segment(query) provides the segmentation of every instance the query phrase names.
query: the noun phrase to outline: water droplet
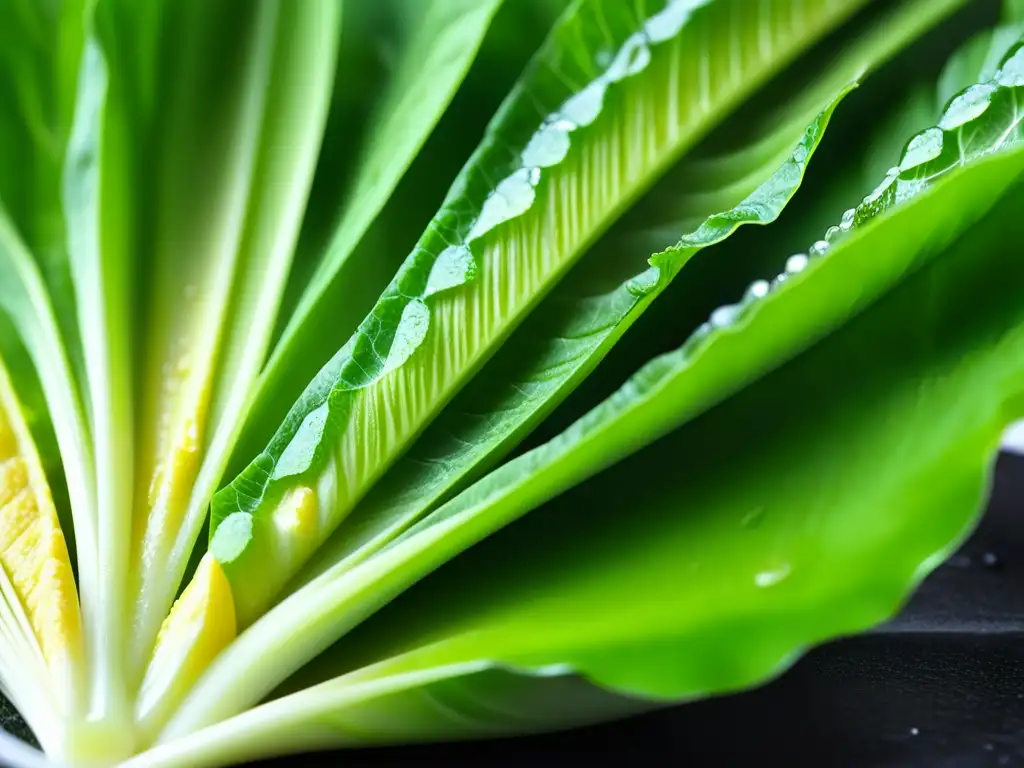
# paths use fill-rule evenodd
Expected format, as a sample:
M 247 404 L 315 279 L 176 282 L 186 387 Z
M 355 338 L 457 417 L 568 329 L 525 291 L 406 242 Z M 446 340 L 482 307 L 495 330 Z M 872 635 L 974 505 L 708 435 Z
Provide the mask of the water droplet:
M 845 211 L 841 219 L 840 228 L 842 231 L 847 232 L 853 228 L 857 211 L 852 208 Z
M 993 95 L 997 89 L 993 84 L 980 84 L 971 86 L 953 98 L 947 106 L 939 123 L 940 128 L 947 131 L 956 129 L 976 119 L 986 111 L 991 104 Z
M 940 128 L 934 127 L 921 132 L 909 140 L 904 150 L 899 167 L 900 173 L 906 173 L 920 167 L 941 157 L 945 133 Z
M 477 239 L 497 226 L 526 212 L 535 200 L 536 194 L 534 187 L 535 172 L 539 173 L 538 169 L 522 168 L 500 182 L 484 203 L 478 218 L 467 236 L 467 240 L 471 241 Z
M 832 244 L 837 243 L 844 232 L 837 226 L 832 226 L 827 230 L 824 238 L 827 243 Z
M 695 9 L 707 4 L 710 0 L 674 0 L 661 11 L 648 19 L 645 23 L 644 28 L 647 37 L 651 43 L 663 42 L 670 39 L 678 34 Z
M 894 167 L 889 170 L 883 180 L 863 201 L 863 206 L 873 207 L 880 204 L 884 204 L 883 200 L 885 195 L 890 191 L 895 183 L 899 173 L 899 167 Z
M 570 133 L 576 126 L 566 120 L 557 119 L 544 123 L 541 127 L 531 138 L 521 156 L 523 166 L 533 168 L 541 168 L 554 166 L 561 162 L 566 156 L 570 148 Z
M 910 734 L 913 736 L 918 736 L 920 732 L 918 728 L 916 727 L 911 727 L 910 730 Z
M 329 414 L 329 404 L 325 402 L 305 416 L 295 434 L 284 449 L 276 463 L 271 476 L 275 480 L 302 474 L 309 469 L 312 464 L 316 450 L 323 438 Z
M 724 328 L 733 324 L 738 316 L 740 308 L 735 305 L 725 305 L 718 308 L 711 314 L 710 321 L 711 325 L 716 328 Z
M 996 76 L 996 82 L 1000 85 L 1013 88 L 1024 87 L 1024 43 L 1019 43 L 1011 49 L 1001 63 L 999 71 Z
M 428 308 L 422 301 L 412 300 L 404 308 L 383 368 L 381 372 L 381 376 L 397 368 L 406 362 L 423 341 L 429 327 L 430 312 Z
M 631 279 L 627 284 L 627 289 L 631 294 L 640 298 L 647 295 L 656 288 L 660 280 L 661 272 L 659 268 L 655 266 L 651 266 L 647 270 Z
M 985 552 L 982 558 L 982 563 L 984 567 L 993 570 L 997 570 L 1001 568 L 1002 563 L 996 554 L 992 552 Z
M 713 327 L 707 322 L 700 325 L 691 335 L 687 341 L 686 346 L 690 347 L 698 345 L 706 339 L 713 331 Z
M 919 194 L 928 186 L 931 178 L 934 178 L 934 174 L 930 174 L 926 177 L 920 177 L 908 179 L 901 179 L 897 181 L 892 199 L 894 204 L 898 204 L 913 198 Z
M 765 516 L 765 509 L 763 506 L 759 506 L 745 514 L 741 520 L 741 527 L 749 529 L 759 527 Z
M 744 302 L 749 303 L 762 299 L 767 296 L 770 291 L 770 284 L 765 280 L 757 280 L 749 286 L 744 296 Z
M 872 218 L 886 208 L 895 197 L 895 187 L 899 173 L 899 168 L 895 167 L 888 171 L 884 179 L 863 201 L 862 205 L 856 210 L 855 223 L 859 224 Z
M 795 254 L 787 259 L 785 267 L 787 273 L 793 275 L 799 274 L 801 272 L 806 268 L 809 262 L 808 256 L 801 254 Z
M 773 288 L 776 288 L 784 283 L 787 279 L 787 274 L 784 272 L 778 275 L 773 279 L 771 284 Z
M 809 254 L 811 258 L 818 258 L 825 255 L 830 249 L 830 243 L 826 240 L 819 240 L 814 243 L 809 250 Z
M 447 247 L 439 254 L 431 269 L 424 294 L 424 298 L 429 297 L 441 292 L 464 284 L 475 278 L 477 266 L 469 247 L 465 245 Z
M 559 117 L 578 126 L 588 126 L 595 120 L 600 113 L 607 88 L 607 82 L 601 78 L 591 83 L 581 91 L 568 99 L 561 107 L 559 111 Z
M 253 515 L 239 511 L 229 515 L 217 526 L 210 544 L 210 551 L 219 563 L 224 564 L 230 563 L 239 557 L 247 548 L 253 537 Z
M 618 82 L 643 70 L 650 63 L 651 55 L 646 36 L 638 33 L 629 37 L 614 59 L 604 76 L 608 82 Z
M 759 572 L 754 579 L 756 586 L 763 588 L 771 587 L 779 583 L 785 579 L 790 575 L 791 569 L 789 564 L 784 564 L 773 570 Z

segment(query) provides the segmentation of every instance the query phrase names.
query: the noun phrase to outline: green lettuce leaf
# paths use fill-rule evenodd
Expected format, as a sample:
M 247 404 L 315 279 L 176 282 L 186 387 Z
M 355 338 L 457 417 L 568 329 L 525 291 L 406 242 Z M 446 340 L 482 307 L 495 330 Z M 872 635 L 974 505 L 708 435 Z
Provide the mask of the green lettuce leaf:
M 315 556 L 296 582 L 303 583 L 348 556 L 347 566 L 365 557 L 498 460 L 578 385 L 698 252 L 725 239 L 742 223 L 773 223 L 796 190 L 832 113 L 824 106 L 844 85 L 867 74 L 948 11 L 948 6 L 913 2 L 881 15 L 843 45 L 839 56 L 833 41 L 822 69 L 809 61 L 784 77 L 716 131 L 711 140 L 672 170 L 591 252 L 580 266 L 558 286 L 492 360 L 457 397 Z M 816 73 L 809 83 L 800 80 L 807 69 Z M 781 104 L 777 93 L 787 94 Z
M 727 112 L 860 6 L 861 2 L 809 2 L 798 19 L 790 18 L 788 3 L 764 3 L 759 14 L 736 16 L 730 2 L 667 1 L 640 20 L 618 3 L 592 0 L 578 3 L 564 15 L 491 126 L 487 137 L 456 181 L 442 210 L 360 329 L 316 377 L 267 448 L 229 487 L 218 493 L 213 502 L 211 550 L 232 583 L 240 624 L 250 623 L 357 502 L 593 242 L 648 187 Z M 639 123 L 622 116 L 648 112 L 652 118 Z M 303 521 L 297 528 L 283 522 L 295 519 L 295 508 Z M 720 45 L 709 46 L 713 34 L 726 35 Z
M 986 108 L 979 108 L 975 85 L 952 101 L 937 126 L 909 140 L 900 166 L 806 253 L 789 258 L 786 271 L 771 281 L 756 281 L 739 304 L 722 306 L 679 350 L 652 361 L 611 397 L 555 439 L 499 468 L 424 519 L 369 560 L 333 578 L 329 572 L 270 611 L 215 662 L 162 736 L 164 742 L 243 710 L 268 691 L 267 684 L 298 668 L 399 593 L 467 547 L 694 419 L 823 339 L 941 255 L 1004 198 L 1018 202 L 1012 190 L 1024 171 L 1024 151 L 1006 151 L 1020 141 L 1023 112 L 1011 109 L 1021 87 L 1022 44 L 1011 50 L 994 80 L 985 84 Z M 254 673 L 256 660 L 274 658 L 273 670 L 266 675 Z M 641 505 L 633 494 L 623 502 L 638 510 Z M 893 461 L 894 471 L 914 463 Z M 937 345 L 927 336 L 929 350 Z
M 330 0 L 302 3 L 268 3 L 255 6 L 197 2 L 179 3 L 166 21 L 184 42 L 161 74 L 168 118 L 151 146 L 159 160 L 148 188 L 157 212 L 146 245 L 154 255 L 139 290 L 148 299 L 140 310 L 146 343 L 140 354 L 138 428 L 134 454 L 138 462 L 133 519 L 135 534 L 132 568 L 132 675 L 140 675 L 175 594 L 252 397 L 268 348 L 304 212 L 327 118 L 339 37 L 340 5 Z
M 313 377 L 320 362 L 332 354 L 353 332 L 363 315 L 339 316 L 339 306 L 351 305 L 356 312 L 367 303 L 345 299 L 357 290 L 368 291 L 361 263 L 347 264 L 359 244 L 423 146 L 468 71 L 502 0 L 430 0 L 414 2 L 393 2 L 391 10 L 401 24 L 395 62 L 366 132 L 367 140 L 359 158 L 344 214 L 323 259 L 319 262 L 291 315 L 262 377 L 255 407 L 262 421 L 272 413 L 278 420 L 285 415 L 279 403 L 293 401 L 301 393 L 294 382 Z M 340 75 L 347 79 L 365 76 L 353 67 Z M 363 256 L 388 263 L 382 254 L 367 254 Z
M 742 689 L 784 671 L 807 645 L 874 626 L 898 610 L 909 591 L 962 541 L 982 508 L 1002 427 L 1024 413 L 1024 368 L 1017 352 L 1024 339 L 1024 317 L 1015 287 L 1024 274 L 1003 236 L 1024 234 L 1018 215 L 1022 188 L 1018 185 L 1004 203 L 936 260 L 829 339 L 730 402 L 482 544 L 401 599 L 348 638 L 335 669 L 357 671 L 270 703 L 152 752 L 153 766 L 212 765 L 288 749 L 360 746 L 535 732 L 599 721 L 705 695 Z
M 783 668 L 805 645 L 872 625 L 889 616 L 922 575 L 946 556 L 968 529 L 984 498 L 988 465 L 1006 425 L 1024 412 L 1024 368 L 1017 350 L 1024 336 L 1024 313 L 1015 293 L 1021 267 L 1013 252 L 1024 173 L 1024 149 L 995 151 L 1019 141 L 1019 116 L 993 109 L 963 122 L 963 104 L 954 100 L 940 122 L 953 148 L 971 147 L 965 136 L 988 135 L 992 142 L 926 178 L 917 135 L 908 143 L 902 170 L 843 218 L 848 233 L 817 244 L 806 257 L 737 306 L 727 306 L 678 351 L 651 362 L 611 398 L 556 439 L 502 467 L 454 499 L 369 561 L 336 579 L 321 580 L 280 605 L 221 659 L 196 689 L 191 721 L 173 723 L 153 755 L 156 765 L 272 753 L 278 740 L 302 736 L 320 746 L 423 738 L 440 723 L 412 705 L 408 722 L 380 721 L 381 703 L 402 712 L 404 685 L 422 700 L 424 683 L 502 665 L 544 675 L 574 673 L 626 695 L 669 702 L 747 686 Z M 294 657 L 299 626 L 304 642 L 352 627 L 457 553 L 546 501 L 549 505 L 455 561 L 347 637 L 302 680 L 352 671 L 182 739 L 202 716 L 215 723 L 226 710 L 210 702 L 254 693 L 252 659 Z M 438 731 L 463 736 L 502 733 L 509 716 L 467 719 L 475 710 L 454 708 Z M 993 103 L 1017 88 L 1020 45 L 994 80 Z M 472 701 L 487 701 L 487 682 L 481 691 L 456 685 Z M 859 567 L 869 557 L 879 568 Z

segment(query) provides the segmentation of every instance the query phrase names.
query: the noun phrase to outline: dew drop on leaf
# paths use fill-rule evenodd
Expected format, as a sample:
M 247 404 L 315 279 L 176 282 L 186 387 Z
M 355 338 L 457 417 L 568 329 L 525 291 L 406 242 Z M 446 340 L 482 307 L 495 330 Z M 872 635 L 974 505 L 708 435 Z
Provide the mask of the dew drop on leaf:
M 604 80 L 600 79 L 593 82 L 565 102 L 559 110 L 559 117 L 578 126 L 588 126 L 597 118 L 603 106 L 604 98 L 607 88 L 607 84 Z
M 752 303 L 767 296 L 770 291 L 770 284 L 765 280 L 757 280 L 749 286 L 744 296 L 745 303 Z
M 661 276 L 661 272 L 659 268 L 655 266 L 651 266 L 642 273 L 632 278 L 627 284 L 627 290 L 633 295 L 640 298 L 649 294 L 658 285 Z
M 631 36 L 622 47 L 609 67 L 604 77 L 609 82 L 618 82 L 645 69 L 651 59 L 651 54 L 645 35 L 638 33 Z
M 996 76 L 996 82 L 1000 85 L 1010 87 L 1024 87 L 1024 43 L 1020 43 L 1013 48 L 1009 52 L 1002 62 L 1000 69 Z
M 993 94 L 997 91 L 996 87 L 990 84 L 981 84 L 969 87 L 951 100 L 945 110 L 939 123 L 940 128 L 947 131 L 956 129 L 980 117 L 991 106 Z
M 811 258 L 815 258 L 823 256 L 828 252 L 831 246 L 827 240 L 819 240 L 814 243 L 809 250 L 809 255 Z
M 706 339 L 710 335 L 713 330 L 713 328 L 710 323 L 706 322 L 700 325 L 691 335 L 687 341 L 685 346 L 692 348 L 698 345 Z
M 460 286 L 474 279 L 477 271 L 477 266 L 470 249 L 467 245 L 448 246 L 439 254 L 432 267 L 428 279 L 424 297 L 429 297 L 441 292 Z
M 808 256 L 801 254 L 795 254 L 787 259 L 785 267 L 787 273 L 793 275 L 799 274 L 801 272 L 806 268 L 809 262 Z
M 566 120 L 556 120 L 545 122 L 541 127 L 531 138 L 521 156 L 521 162 L 525 167 L 536 168 L 550 167 L 559 164 L 566 156 L 570 148 L 570 133 L 576 126 Z
M 210 545 L 210 551 L 218 562 L 222 564 L 227 564 L 233 561 L 246 550 L 253 536 L 253 516 L 245 512 L 234 512 L 224 519 L 217 527 Z
M 381 376 L 403 365 L 424 340 L 429 326 L 429 310 L 423 302 L 418 300 L 413 300 L 408 303 L 404 309 L 385 363 L 381 372 Z
M 725 305 L 718 308 L 711 314 L 710 321 L 711 325 L 716 328 L 724 328 L 733 324 L 737 318 L 739 313 L 740 307 L 733 305 Z
M 645 23 L 644 30 L 649 41 L 655 43 L 666 41 L 676 36 L 690 17 L 693 11 L 707 4 L 711 0 L 676 0 L 667 5 L 664 9 L 648 19 Z
M 539 172 L 534 168 L 521 168 L 510 176 L 502 180 L 486 200 L 477 219 L 466 239 L 471 241 L 477 239 L 497 226 L 526 212 L 535 200 L 536 194 L 534 187 Z
M 302 474 L 308 470 L 312 464 L 316 451 L 323 437 L 329 414 L 329 404 L 325 402 L 317 408 L 306 415 L 295 434 L 285 448 L 275 465 L 272 476 L 275 480 Z
M 900 172 L 905 173 L 935 160 L 941 157 L 945 133 L 939 128 L 934 127 L 925 130 L 913 137 L 907 144 L 902 156 L 899 167 Z
M 900 169 L 895 167 L 888 171 L 884 179 L 863 201 L 861 206 L 856 210 L 855 223 L 862 223 L 876 216 L 890 204 L 895 197 L 895 188 Z

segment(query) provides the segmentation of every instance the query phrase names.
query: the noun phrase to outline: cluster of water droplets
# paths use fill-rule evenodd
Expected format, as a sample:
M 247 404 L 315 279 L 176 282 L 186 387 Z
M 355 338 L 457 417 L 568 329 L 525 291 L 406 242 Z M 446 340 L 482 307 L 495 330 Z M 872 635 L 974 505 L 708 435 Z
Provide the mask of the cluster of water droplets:
M 947 173 L 982 156 L 1024 141 L 1024 40 L 1009 49 L 992 81 L 970 86 L 953 97 L 945 108 L 937 126 L 921 131 L 907 142 L 898 165 L 888 170 L 881 184 L 865 197 L 857 207 L 848 210 L 842 215 L 839 225 L 830 227 L 823 238 L 812 245 L 807 252 L 792 255 L 787 260 L 783 271 L 770 280 L 758 280 L 751 284 L 739 302 L 720 306 L 691 335 L 683 348 L 690 353 L 704 343 L 714 332 L 734 325 L 778 288 L 824 257 L 853 230 L 926 189 Z
M 468 242 L 474 241 L 499 225 L 527 211 L 533 203 L 544 169 L 558 165 L 567 157 L 571 144 L 571 135 L 581 128 L 591 125 L 601 113 L 609 87 L 641 72 L 651 63 L 651 47 L 677 36 L 695 10 L 710 0 L 670 0 L 662 10 L 641 23 L 640 28 L 626 39 L 617 52 L 604 56 L 608 62 L 603 72 L 584 87 L 564 101 L 558 109 L 544 119 L 528 141 L 518 159 L 520 167 L 498 184 L 484 202 L 479 215 L 466 236 Z
M 436 234 L 446 233 L 447 244 L 433 260 L 422 291 L 409 297 L 397 324 L 392 343 L 376 375 L 360 382 L 342 382 L 345 389 L 358 389 L 403 365 L 424 340 L 429 326 L 430 314 L 426 299 L 474 281 L 480 269 L 472 245 L 497 227 L 528 212 L 536 200 L 537 190 L 546 170 L 563 162 L 569 153 L 573 133 L 594 123 L 602 111 L 609 87 L 643 71 L 651 62 L 653 46 L 670 40 L 679 34 L 695 10 L 707 4 L 710 0 L 669 0 L 661 10 L 639 23 L 639 28 L 615 51 L 606 51 L 596 57 L 603 65 L 603 72 L 565 100 L 554 112 L 546 116 L 513 159 L 511 172 L 493 185 L 476 214 L 468 217 L 456 216 L 459 221 L 455 228 L 443 225 L 443 214 L 431 225 Z
M 432 258 L 429 248 L 422 248 L 419 260 L 408 261 L 400 270 L 388 301 L 402 306 L 397 321 L 377 312 L 359 328 L 359 334 L 377 357 L 372 365 L 356 359 L 355 346 L 350 349 L 351 365 L 342 366 L 334 389 L 347 392 L 362 389 L 403 365 L 425 340 L 430 324 L 429 299 L 475 280 L 480 270 L 473 248 L 475 243 L 499 226 L 528 212 L 536 200 L 538 187 L 546 171 L 562 163 L 569 154 L 573 133 L 594 123 L 602 111 L 610 87 L 644 71 L 652 60 L 652 47 L 677 37 L 695 11 L 711 0 L 666 0 L 661 9 L 644 20 L 638 20 L 637 29 L 617 47 L 596 53 L 595 60 L 602 72 L 567 98 L 539 124 L 503 167 L 504 177 L 490 185 L 482 203 L 465 211 L 448 204 L 430 224 L 431 235 L 446 245 Z M 333 406 L 325 399 L 307 414 L 269 470 L 262 473 L 270 482 L 304 474 L 314 466 L 317 447 L 323 440 Z M 494 159 L 484 155 L 471 170 L 482 175 Z M 385 337 L 390 324 L 395 323 L 393 336 L 378 352 L 377 339 Z M 428 268 L 425 281 L 421 277 L 424 261 Z M 594 3 L 594 13 L 602 12 L 601 3 Z M 465 203 L 468 193 L 458 195 L 459 203 Z M 526 109 L 524 100 L 516 108 Z
M 606 62 L 603 72 L 567 99 L 552 113 L 543 119 L 514 161 L 514 170 L 493 186 L 476 215 L 464 229 L 465 234 L 440 252 L 431 269 L 422 299 L 459 286 L 475 278 L 477 268 L 471 245 L 500 225 L 526 213 L 533 205 L 545 170 L 563 162 L 569 153 L 573 133 L 594 123 L 602 111 L 607 93 L 611 86 L 643 71 L 650 64 L 652 47 L 677 36 L 694 11 L 710 0 L 669 0 L 663 9 L 640 23 L 639 29 L 627 38 L 617 51 L 597 56 Z

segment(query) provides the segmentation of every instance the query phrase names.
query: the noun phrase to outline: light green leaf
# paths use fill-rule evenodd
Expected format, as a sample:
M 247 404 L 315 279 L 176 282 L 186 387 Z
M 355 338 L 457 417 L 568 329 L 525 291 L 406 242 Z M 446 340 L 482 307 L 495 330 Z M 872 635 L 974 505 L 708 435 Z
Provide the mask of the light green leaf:
M 1024 17 L 1020 23 L 1001 26 L 978 34 L 967 43 L 952 57 L 943 70 L 938 83 L 936 101 L 939 109 L 946 104 L 958 93 L 972 84 L 989 80 L 993 77 L 1006 53 L 1024 34 Z
M 1024 273 L 1006 238 L 1024 235 L 1018 215 L 1024 188 L 1017 184 L 1000 206 L 938 258 L 834 335 L 719 408 L 533 514 L 455 561 L 343 641 L 334 660 L 337 669 L 359 671 L 267 705 L 223 724 L 222 736 L 274 739 L 276 714 L 301 711 L 303 723 L 327 728 L 323 746 L 429 739 L 424 726 L 447 729 L 409 706 L 432 689 L 413 682 L 406 697 L 393 696 L 393 688 L 423 677 L 492 663 L 542 675 L 575 672 L 605 688 L 666 703 L 746 688 L 784 670 L 807 646 L 874 626 L 897 612 L 910 590 L 963 540 L 983 507 L 992 463 L 1004 427 L 1024 412 L 1024 311 L 1016 287 Z M 529 731 L 528 709 L 516 709 L 499 719 L 479 718 L 473 704 L 501 694 L 493 682 L 467 679 L 450 683 L 446 726 L 461 737 L 503 734 L 510 721 Z M 378 708 L 387 692 L 389 712 L 410 712 L 404 728 Z
M 310 188 L 326 120 L 334 74 L 341 6 L 332 0 L 299 3 L 266 2 L 256 6 L 194 2 L 179 5 L 180 57 L 169 66 L 169 120 L 154 144 L 160 160 L 155 202 L 154 267 L 143 290 L 146 346 L 141 375 L 140 431 L 135 454 L 139 461 L 134 516 L 138 538 L 133 555 L 133 674 L 139 676 L 174 598 L 215 489 L 253 397 L 256 379 L 264 362 Z
M 88 383 L 87 390 L 96 466 L 96 538 L 94 551 L 85 550 L 79 535 L 79 576 L 93 687 L 90 704 L 99 721 L 122 722 L 127 713 L 126 691 L 120 688 L 126 634 L 124 603 L 126 592 L 131 518 L 133 459 L 130 441 L 124 438 L 133 431 L 132 409 L 131 326 L 128 314 L 133 265 L 127 249 L 131 237 L 129 219 L 123 216 L 129 162 L 123 139 L 127 118 L 122 101 L 107 96 L 112 92 L 107 65 L 98 40 L 90 37 L 85 45 L 79 76 L 79 92 L 63 177 L 63 198 L 67 229 L 67 248 L 75 292 Z
M 314 271 L 264 371 L 254 407 L 261 421 L 284 419 L 288 405 L 301 394 L 301 388 L 354 331 L 365 311 L 372 307 L 372 297 L 358 298 L 353 294 L 371 291 L 366 272 L 376 266 L 360 263 L 367 259 L 390 264 L 385 254 L 355 250 L 411 165 L 463 80 L 502 0 L 394 0 L 381 6 L 397 17 L 400 29 L 395 43 L 397 59 L 367 130 L 365 146 L 361 148 L 346 205 L 328 251 Z M 339 73 L 345 84 L 364 76 L 353 66 Z M 373 14 L 374 10 L 362 8 L 360 13 Z
M 95 515 L 93 494 L 79 482 L 86 473 L 92 474 L 91 456 L 80 455 L 87 438 L 71 436 L 69 430 L 81 429 L 81 413 L 74 417 L 67 407 L 79 398 L 84 379 L 81 347 L 78 337 L 75 304 L 67 258 L 60 194 L 61 161 L 70 128 L 75 90 L 75 81 L 84 35 L 82 3 L 72 0 L 50 4 L 16 1 L 0 6 L 0 99 L 6 106 L 0 113 L 0 205 L 4 231 L 15 243 L 3 247 L 5 265 L 0 309 L 11 315 L 21 332 L 45 348 L 30 350 L 37 366 L 44 365 L 43 359 L 63 358 L 72 371 L 51 374 L 61 383 L 46 389 L 54 411 L 71 420 L 62 426 L 62 441 L 76 488 L 76 502 L 87 509 L 82 515 Z M 39 324 L 51 324 L 49 341 L 41 342 Z M 27 305 L 41 299 L 45 291 L 47 308 L 26 309 Z M 34 331 L 20 328 L 26 324 L 36 325 Z M 24 318 L 13 318 L 14 312 L 24 313 Z
M 343 694 L 334 694 L 330 713 L 324 705 L 325 694 L 309 709 L 293 706 L 291 698 L 267 704 L 247 714 L 203 730 L 200 736 L 159 746 L 124 764 L 126 768 L 172 768 L 187 765 L 191 768 L 209 768 L 332 746 L 379 745 L 425 741 L 431 742 L 549 731 L 614 719 L 653 708 L 651 703 L 604 692 L 577 678 L 561 674 L 556 668 L 532 678 L 494 664 L 461 664 L 348 685 Z
M 63 483 L 58 481 L 57 487 L 66 486 L 74 504 L 70 506 L 74 516 L 74 538 L 84 547 L 95 547 L 96 533 L 95 483 L 91 437 L 72 369 L 63 345 L 54 310 L 39 270 L 4 210 L 0 206 L 0 311 L 0 350 L 9 361 L 22 359 L 22 350 L 31 360 L 33 371 L 20 364 L 14 367 L 16 381 L 26 382 L 19 389 L 19 395 L 34 400 L 29 394 L 37 389 L 32 382 L 36 379 L 46 404 L 45 420 L 51 422 L 63 467 Z M 44 438 L 41 442 L 48 469 L 53 470 L 57 458 L 46 447 L 48 441 Z M 48 430 L 46 425 L 37 423 L 33 431 L 38 441 Z
M 768 224 L 775 220 L 797 188 L 834 108 L 825 105 L 848 83 L 867 74 L 949 10 L 930 2 L 905 4 L 877 18 L 855 38 L 831 46 L 826 65 L 802 61 L 799 73 L 790 73 L 718 129 L 706 149 L 700 148 L 667 175 L 596 247 L 506 343 L 496 357 L 449 406 L 317 554 L 297 581 L 302 584 L 351 554 L 348 565 L 366 557 L 473 477 L 483 473 L 538 423 L 587 375 L 697 252 L 728 237 L 742 223 Z M 818 75 L 805 83 L 802 73 L 809 70 Z M 650 261 L 646 255 L 669 248 Z M 781 104 L 777 92 L 788 95 Z
M 163 742 L 239 712 L 266 693 L 282 673 L 295 670 L 410 585 L 470 545 L 690 421 L 805 350 L 860 313 L 916 271 L 943 253 L 962 233 L 983 218 L 1019 180 L 1024 169 L 1024 150 L 1005 151 L 1018 141 L 1024 112 L 1004 109 L 1017 98 L 1018 47 L 1008 57 L 986 93 L 992 109 L 974 109 L 966 120 L 962 102 L 954 100 L 939 122 L 946 129 L 929 129 L 909 140 L 901 166 L 806 253 L 790 258 L 786 271 L 770 283 L 758 280 L 739 304 L 723 306 L 679 349 L 649 363 L 615 394 L 553 440 L 499 468 L 414 526 L 375 556 L 334 578 L 330 571 L 271 610 L 215 662 L 164 734 Z M 254 674 L 256 660 L 273 658 L 272 674 Z M 923 143 L 932 140 L 938 130 L 938 152 Z M 906 205 L 891 215 L 884 215 L 898 204 Z
M 852 117 L 841 123 L 842 130 L 831 130 L 822 150 L 824 154 L 809 175 L 802 195 L 797 197 L 773 230 L 773 241 L 780 249 L 771 268 L 780 269 L 786 253 L 802 249 L 838 219 L 851 200 L 856 199 L 898 162 L 907 137 L 935 124 L 946 103 L 959 90 L 988 77 L 992 72 L 982 73 L 980 64 L 973 67 L 962 65 L 978 38 L 990 38 L 994 31 L 983 27 L 991 21 L 991 8 L 976 4 L 970 4 L 948 17 L 934 32 L 906 47 L 877 78 L 872 78 L 848 100 L 842 109 Z M 964 34 L 972 35 L 964 44 Z M 1005 53 L 1006 43 L 998 53 Z
M 231 760 L 259 753 L 296 728 L 321 727 L 319 747 L 423 738 L 425 725 L 418 711 L 403 726 L 393 718 L 358 731 L 330 728 L 378 711 L 376 699 L 412 683 L 412 697 L 428 696 L 408 674 L 445 675 L 453 667 L 494 663 L 542 673 L 575 671 L 603 686 L 634 696 L 669 702 L 746 687 L 783 669 L 805 645 L 876 624 L 894 612 L 908 589 L 955 547 L 983 502 L 987 466 L 1006 424 L 1024 412 L 1024 369 L 1016 352 L 1024 338 L 1024 316 L 1014 290 L 1021 269 L 1000 240 L 1006 228 L 987 228 L 988 219 L 958 243 L 955 235 L 931 242 L 937 257 L 857 319 L 738 396 L 476 548 L 360 628 L 298 683 L 349 670 L 355 671 L 187 737 L 164 739 L 168 764 L 203 761 L 209 745 L 232 744 Z M 615 459 L 578 441 L 628 404 L 652 397 L 669 358 L 654 362 L 601 410 L 550 445 L 507 465 L 441 510 L 434 521 L 337 581 L 317 585 L 319 603 L 348 592 L 328 610 L 349 612 L 352 626 L 404 588 L 407 568 L 424 575 L 445 560 L 428 553 L 477 542 L 495 530 L 486 510 L 532 509 L 557 492 L 546 483 L 554 445 L 574 443 L 578 465 L 608 467 Z M 771 307 L 819 312 L 823 302 L 849 308 L 851 289 L 822 278 L 833 258 L 845 261 L 843 247 L 780 291 L 734 332 L 711 338 L 705 356 L 717 342 L 770 334 L 765 320 Z M 982 164 L 954 181 L 973 185 L 1024 172 L 1024 153 Z M 650 422 L 611 421 L 628 453 L 650 443 Z M 852 238 L 845 253 L 865 257 L 899 214 Z M 493 720 L 473 721 L 457 708 L 452 729 L 462 737 L 502 733 Z M 296 636 L 286 601 L 267 616 L 291 643 Z M 1019 185 L 992 216 L 1006 223 L 1020 204 Z M 959 311 L 980 296 L 996 297 L 985 310 Z M 526 474 L 531 481 L 511 492 L 500 479 Z M 323 638 L 325 613 L 302 628 Z M 929 203 L 950 196 L 935 194 L 911 210 L 920 216 Z M 660 387 L 667 410 L 678 391 Z M 903 321 L 927 305 L 920 324 Z M 401 700 L 387 700 L 391 712 L 403 711 Z M 487 687 L 466 696 L 487 700 Z M 751 423 L 764 429 L 752 440 Z M 864 559 L 883 565 L 864 570 Z
M 336 527 L 371 486 L 576 261 L 589 245 L 702 135 L 759 86 L 856 10 L 860 1 L 807 3 L 799 17 L 791 17 L 791 4 L 778 0 L 760 4 L 758 14 L 737 15 L 734 2 L 707 3 L 678 0 L 657 4 L 640 20 L 618 2 L 592 0 L 576 4 L 560 21 L 533 64 L 493 122 L 488 135 L 452 188 L 444 207 L 361 328 L 313 381 L 269 446 L 232 485 L 214 497 L 211 548 L 232 582 L 241 623 L 246 625 L 266 607 L 297 566 Z M 273 511 L 298 487 L 317 494 L 316 523 L 300 534 L 275 523 Z M 468 251 L 477 268 L 466 272 L 464 286 L 427 296 L 433 271 L 447 269 Z M 254 517 L 247 542 L 216 537 L 218 524 L 234 514 Z M 429 309 L 429 326 L 405 365 L 393 367 L 392 349 L 412 344 L 424 330 L 418 304 Z M 292 442 L 307 444 L 288 453 L 313 457 L 308 464 L 278 471 L 278 461 Z M 325 404 L 329 411 L 325 430 L 306 430 L 307 418 Z M 630 121 L 624 115 L 649 114 L 650 120 Z M 709 46 L 716 34 L 726 35 L 721 45 Z

